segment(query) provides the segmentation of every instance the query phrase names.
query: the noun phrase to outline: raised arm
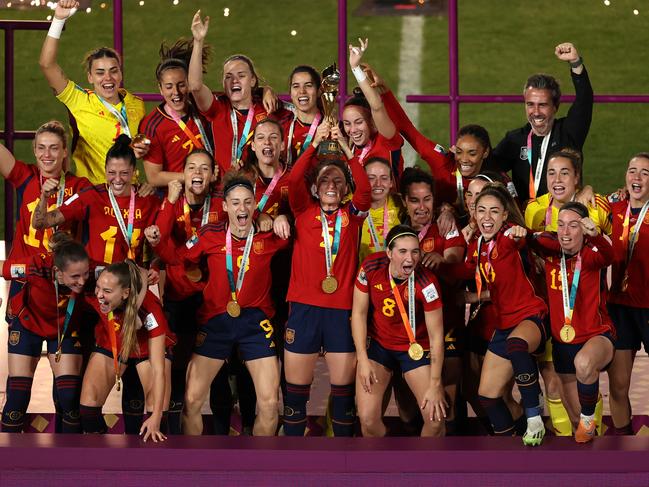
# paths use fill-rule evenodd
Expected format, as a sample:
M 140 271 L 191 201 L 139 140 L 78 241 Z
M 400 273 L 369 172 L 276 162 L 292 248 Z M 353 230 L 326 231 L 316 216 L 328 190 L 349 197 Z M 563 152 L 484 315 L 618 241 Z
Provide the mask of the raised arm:
M 16 160 L 12 153 L 7 149 L 4 145 L 0 144 L 0 174 L 6 179 L 14 168 Z
M 289 184 L 290 188 L 289 195 L 289 204 L 295 216 L 306 209 L 311 198 L 310 194 L 305 183 L 308 171 L 312 166 L 312 160 L 315 155 L 316 149 L 320 142 L 330 134 L 331 127 L 328 123 L 324 122 L 318 126 L 312 144 L 299 157 L 291 170 L 289 177 Z
M 59 65 L 57 61 L 57 56 L 59 39 L 65 23 L 78 7 L 79 3 L 74 0 L 60 0 L 56 6 L 53 19 L 49 30 L 42 47 L 39 61 L 39 65 L 48 83 L 53 90 L 55 95 L 59 95 L 64 90 L 68 83 L 68 79 L 63 70 Z
M 202 21 L 200 15 L 199 9 L 194 16 L 192 21 L 191 28 L 194 42 L 193 45 L 188 74 L 188 82 L 189 88 L 192 93 L 198 109 L 202 112 L 206 112 L 212 103 L 213 95 L 209 87 L 203 83 L 203 73 L 202 54 L 205 38 L 208 31 L 210 18 L 207 15 Z
M 359 39 L 360 43 L 360 47 L 355 47 L 350 44 L 349 49 L 350 54 L 349 56 L 350 66 L 353 73 L 370 106 L 374 122 L 379 133 L 387 139 L 391 139 L 397 132 L 395 125 L 388 114 L 380 95 L 376 89 L 372 87 L 369 80 L 360 65 L 361 58 L 368 45 L 368 40 Z

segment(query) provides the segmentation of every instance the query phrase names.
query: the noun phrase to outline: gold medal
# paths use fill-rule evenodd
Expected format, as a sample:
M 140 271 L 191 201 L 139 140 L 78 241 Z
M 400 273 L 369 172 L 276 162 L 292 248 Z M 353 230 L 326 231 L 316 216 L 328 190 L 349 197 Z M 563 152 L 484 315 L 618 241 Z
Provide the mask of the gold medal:
M 55 362 L 58 363 L 60 362 L 61 356 L 61 348 L 59 348 L 56 350 L 55 357 Z
M 202 273 L 199 267 L 192 267 L 194 268 L 186 269 L 186 276 L 188 280 L 195 283 L 199 282 L 202 278 Z
M 424 350 L 422 346 L 415 342 L 411 343 L 408 350 L 408 354 L 411 359 L 417 361 L 423 358 L 424 354 Z
M 628 287 L 628 272 L 625 272 L 621 285 L 621 290 L 622 292 L 626 292 Z
M 471 321 L 475 320 L 481 308 L 482 303 L 479 303 L 477 307 L 473 310 L 471 314 L 470 313 L 469 321 Z
M 566 323 L 561 329 L 560 332 L 560 337 L 563 342 L 568 343 L 572 342 L 574 339 L 576 335 L 575 329 L 571 325 Z
M 227 303 L 226 310 L 229 316 L 236 318 L 240 316 L 241 312 L 241 308 L 238 302 L 233 300 Z
M 136 144 L 143 143 L 148 145 L 152 142 L 144 135 L 145 134 L 139 133 L 138 134 L 134 136 L 129 147 L 134 148 L 135 143 Z
M 338 287 L 338 283 L 335 277 L 333 276 L 326 276 L 322 281 L 321 285 L 322 289 L 325 293 L 330 294 L 334 293 L 337 289 Z

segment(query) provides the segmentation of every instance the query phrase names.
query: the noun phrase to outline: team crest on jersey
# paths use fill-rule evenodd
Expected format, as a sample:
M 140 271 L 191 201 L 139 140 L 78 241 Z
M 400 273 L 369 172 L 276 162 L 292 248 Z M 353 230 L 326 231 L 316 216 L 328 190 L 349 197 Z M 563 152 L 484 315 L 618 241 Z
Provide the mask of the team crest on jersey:
M 294 343 L 295 335 L 295 330 L 290 328 L 286 328 L 285 335 L 285 342 L 288 344 L 292 344 Z
M 348 226 L 349 222 L 349 215 L 345 212 L 343 212 L 342 215 L 342 227 L 344 227 Z
M 25 278 L 26 276 L 26 268 L 25 264 L 14 264 L 10 266 L 10 275 L 12 279 L 18 279 Z
M 497 248 L 498 247 L 494 246 L 491 252 L 490 256 L 492 259 L 496 259 L 498 256 Z
M 528 160 L 528 155 L 527 157 L 528 150 L 527 146 L 521 146 L 520 150 L 520 154 L 519 156 L 521 160 Z
M 205 332 L 199 332 L 196 337 L 195 347 L 200 347 L 204 344 L 206 337 L 207 333 Z
M 264 240 L 260 240 L 253 243 L 253 250 L 255 254 L 262 254 L 264 251 Z
M 430 238 L 426 239 L 424 239 L 422 243 L 422 248 L 423 252 L 428 253 L 433 251 L 435 247 L 435 244 L 434 239 Z
M 14 330 L 10 331 L 8 340 L 10 345 L 13 346 L 17 346 L 20 341 L 20 331 Z

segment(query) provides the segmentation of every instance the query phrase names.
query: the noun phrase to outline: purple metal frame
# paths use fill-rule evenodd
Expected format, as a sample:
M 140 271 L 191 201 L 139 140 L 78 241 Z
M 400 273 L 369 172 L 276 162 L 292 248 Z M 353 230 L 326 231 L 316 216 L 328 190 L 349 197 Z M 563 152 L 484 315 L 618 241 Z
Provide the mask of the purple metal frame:
M 500 94 L 486 94 L 480 95 L 460 94 L 459 89 L 458 0 L 447 0 L 448 8 L 449 95 L 408 95 L 405 100 L 410 103 L 423 103 L 448 104 L 450 109 L 449 117 L 451 142 L 455 140 L 459 125 L 459 109 L 461 103 L 520 103 L 523 99 L 522 95 Z M 30 21 L 0 20 L 0 30 L 5 30 L 5 106 L 4 131 L 0 131 L 0 137 L 4 138 L 6 147 L 13 151 L 14 140 L 28 140 L 33 138 L 35 131 L 19 131 L 14 129 L 14 87 L 13 82 L 14 48 L 13 35 L 14 30 L 48 30 L 50 22 L 44 21 Z M 341 111 L 348 96 L 347 81 L 347 0 L 338 0 L 337 6 L 338 34 L 338 65 L 341 75 L 341 81 L 339 93 L 339 106 Z M 114 48 L 123 56 L 123 0 L 113 0 L 113 38 Z M 13 237 L 13 189 L 5 180 L 5 240 L 10 244 Z M 649 95 L 635 94 L 626 95 L 605 94 L 594 97 L 596 103 L 649 103 Z M 161 101 L 161 96 L 157 93 L 135 93 L 146 101 Z M 574 96 L 563 96 L 561 101 L 568 102 L 574 101 Z

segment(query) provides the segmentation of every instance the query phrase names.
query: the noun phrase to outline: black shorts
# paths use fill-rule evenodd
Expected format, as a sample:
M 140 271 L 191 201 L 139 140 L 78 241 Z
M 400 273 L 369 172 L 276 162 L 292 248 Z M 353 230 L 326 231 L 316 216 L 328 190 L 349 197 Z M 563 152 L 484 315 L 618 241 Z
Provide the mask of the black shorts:
M 637 308 L 608 302 L 607 307 L 609 314 L 615 325 L 617 338 L 614 343 L 617 350 L 639 350 L 642 344 L 644 346 L 645 352 L 649 353 L 649 308 Z
M 500 329 L 495 330 L 491 340 L 489 343 L 488 350 L 497 355 L 508 360 L 508 356 L 506 352 L 506 341 L 509 336 L 516 326 L 510 328 L 502 330 Z M 539 354 L 544 351 L 548 335 L 548 330 L 546 321 L 542 315 L 534 315 L 528 317 L 521 321 L 529 320 L 535 323 L 541 332 L 541 338 L 539 346 L 536 350 L 531 353 L 535 354 Z

